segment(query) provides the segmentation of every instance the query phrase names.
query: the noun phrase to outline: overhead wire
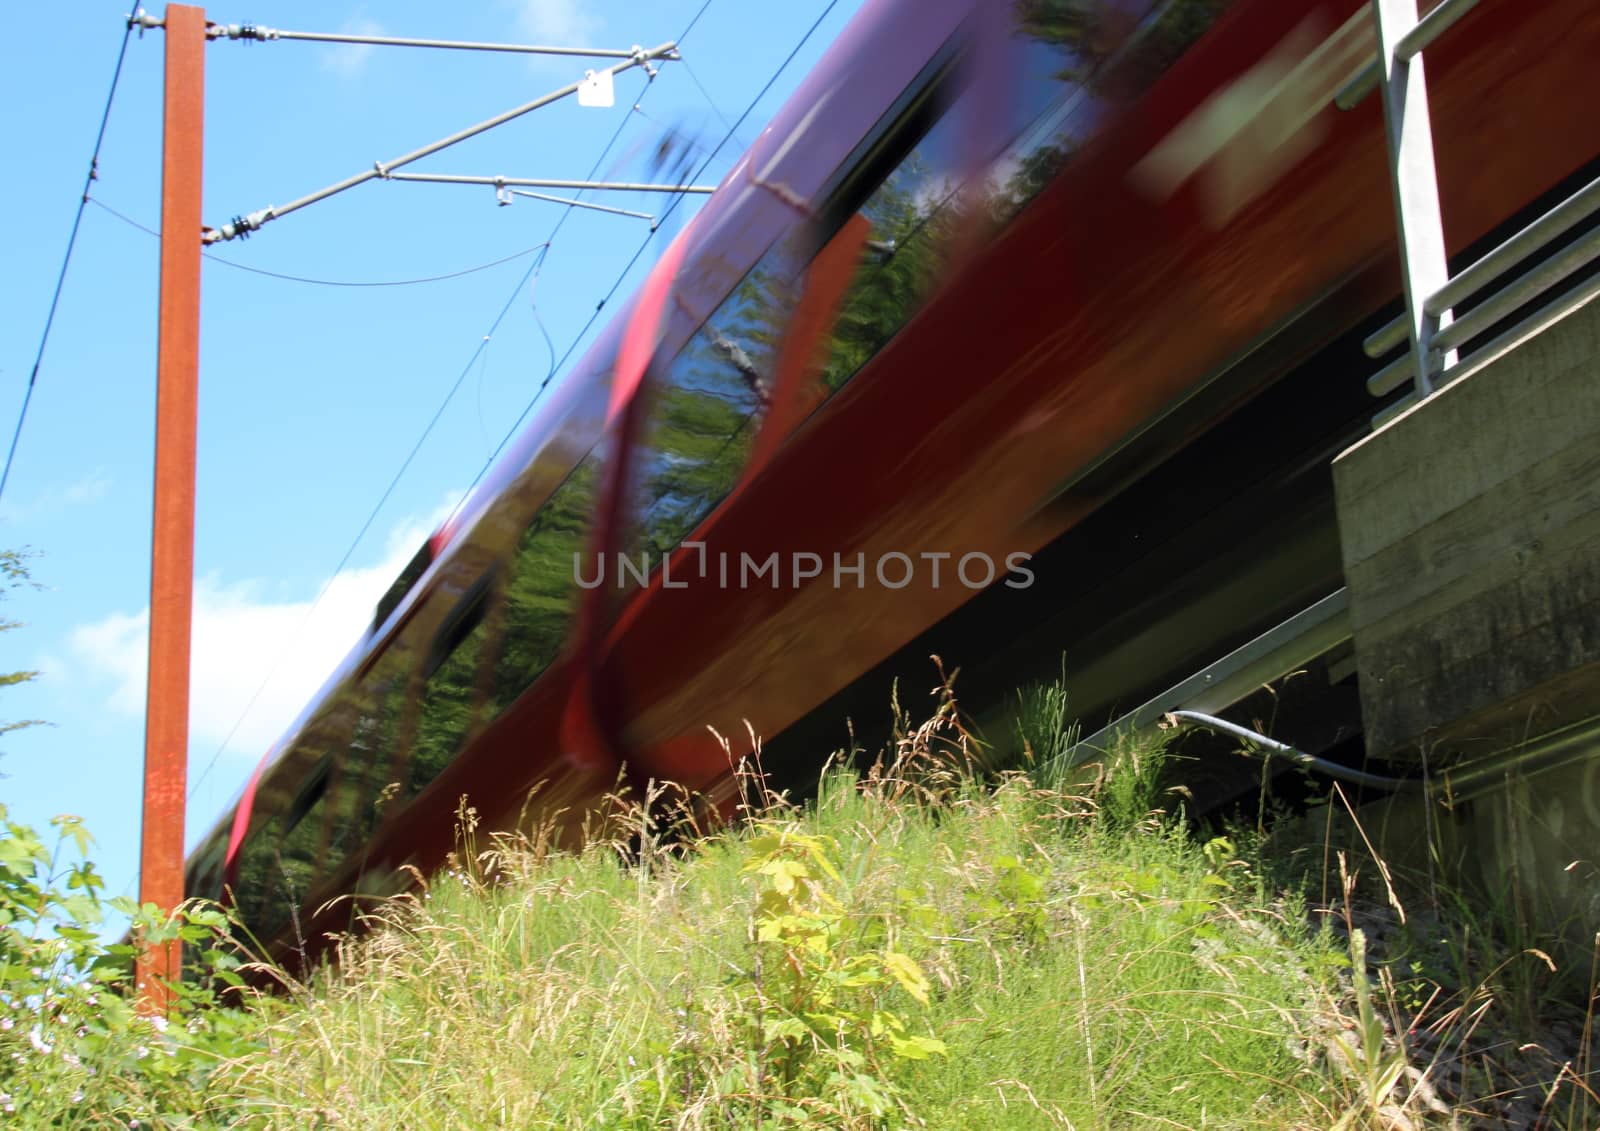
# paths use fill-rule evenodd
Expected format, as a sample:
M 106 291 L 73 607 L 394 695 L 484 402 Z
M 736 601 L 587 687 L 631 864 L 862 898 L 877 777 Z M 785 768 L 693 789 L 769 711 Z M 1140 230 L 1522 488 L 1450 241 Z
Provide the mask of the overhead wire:
M 238 717 L 189 789 L 188 795 L 191 799 L 212 771 L 286 658 L 294 642 L 301 636 L 337 577 L 344 570 L 401 480 L 519 296 L 537 274 L 547 255 L 550 247 L 574 209 L 570 204 L 552 228 L 548 237 L 538 246 L 540 253 L 521 277 L 431 417 L 312 602 L 301 622 L 290 636 Z M 588 179 L 592 179 L 630 120 L 626 113 L 591 168 Z M 652 81 L 647 73 L 646 85 L 638 97 L 643 98 Z M 549 346 L 549 337 L 540 321 L 539 326 Z M 471 487 L 462 495 L 462 501 L 471 494 Z M 552 347 L 552 375 L 555 367 Z M 701 7 L 702 14 L 710 0 Z
M 683 68 L 714 114 L 722 124 L 732 134 L 735 128 L 728 122 L 727 118 L 716 101 L 693 69 L 687 65 L 686 61 L 679 60 L 685 64 Z M 742 144 L 742 139 L 734 138 Z
M 569 204 L 552 228 L 539 254 L 521 278 L 413 446 L 308 609 L 302 623 L 289 638 L 291 642 L 298 637 L 375 522 L 383 508 L 522 290 L 536 278 L 557 236 L 575 209 Z M 558 358 L 535 305 L 533 315 L 553 358 L 550 369 L 516 420 L 480 468 L 455 508 L 459 509 L 522 426 L 543 393 L 580 344 L 656 236 L 655 228 L 643 239 L 581 329 Z M 829 2 L 706 158 L 685 183 L 695 184 L 838 4 L 838 0 Z M 286 645 L 240 715 L 189 790 L 191 799 L 210 773 L 286 657 L 290 644 Z M 631 120 L 631 114 L 625 115 L 592 166 L 588 178 L 592 180 Z M 713 0 L 705 0 L 676 41 L 681 44 L 708 9 Z M 662 214 L 658 227 L 664 225 L 688 194 L 677 193 Z M 644 99 L 655 77 L 647 72 L 646 85 L 634 102 Z
M 488 270 L 525 257 L 540 250 L 545 244 L 540 243 L 491 261 L 455 271 L 416 278 L 385 280 L 338 280 L 310 277 L 258 268 L 221 257 L 210 252 L 202 252 L 202 257 L 211 262 L 249 273 L 301 284 L 348 288 L 371 288 L 413 286 L 451 280 Z M 160 232 L 128 216 L 95 197 L 90 197 L 88 201 L 126 224 L 148 235 L 159 238 Z
M 12 468 L 58 308 L 92 184 L 98 177 L 100 155 L 126 56 L 126 50 L 134 28 L 134 18 L 130 14 L 125 23 L 125 27 L 96 134 L 90 162 L 49 306 L 45 322 L 3 468 L 0 472 L 0 497 L 2 497 Z
M 580 330 L 554 365 L 516 420 L 506 432 L 490 457 L 479 470 L 468 490 L 469 495 L 522 426 L 556 373 L 564 366 L 655 237 L 657 231 L 651 231 L 642 241 Z M 736 120 L 706 158 L 689 177 L 687 183 L 697 183 L 704 172 L 797 56 L 837 4 L 838 0 L 831 0 Z M 686 196 L 676 195 L 662 214 L 659 226 L 663 226 Z

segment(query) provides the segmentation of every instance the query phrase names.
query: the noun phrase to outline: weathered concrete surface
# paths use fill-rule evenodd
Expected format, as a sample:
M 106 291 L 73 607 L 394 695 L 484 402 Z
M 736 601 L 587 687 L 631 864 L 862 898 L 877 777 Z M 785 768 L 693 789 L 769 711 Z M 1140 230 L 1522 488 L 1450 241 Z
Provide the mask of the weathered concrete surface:
M 1432 752 L 1455 757 L 1505 748 L 1600 711 L 1600 302 L 1592 301 L 1438 393 L 1335 459 L 1334 477 L 1368 752 L 1376 757 Z
M 1464 894 L 1475 926 L 1491 929 L 1504 946 L 1536 946 L 1549 952 L 1564 972 L 1569 988 L 1586 986 L 1600 925 L 1600 762 L 1600 738 L 1588 727 L 1579 727 L 1590 736 L 1556 762 L 1540 764 L 1536 747 L 1507 753 L 1493 760 L 1504 771 L 1480 782 L 1472 795 L 1446 803 L 1442 795 L 1401 794 L 1366 804 L 1352 814 L 1337 803 L 1285 831 L 1287 840 L 1307 844 L 1332 869 L 1336 854 L 1343 853 L 1354 868 L 1375 879 L 1370 853 L 1377 853 L 1400 892 L 1400 902 L 1414 910 L 1445 905 Z M 1337 874 L 1330 876 L 1332 890 L 1337 890 Z
M 1600 860 L 1595 850 L 1600 823 L 1600 746 L 1587 757 L 1533 776 L 1509 775 L 1503 788 L 1473 802 L 1476 864 L 1485 890 L 1499 896 L 1502 913 L 1520 930 L 1532 926 L 1565 938 L 1565 966 L 1592 957 L 1600 927 Z

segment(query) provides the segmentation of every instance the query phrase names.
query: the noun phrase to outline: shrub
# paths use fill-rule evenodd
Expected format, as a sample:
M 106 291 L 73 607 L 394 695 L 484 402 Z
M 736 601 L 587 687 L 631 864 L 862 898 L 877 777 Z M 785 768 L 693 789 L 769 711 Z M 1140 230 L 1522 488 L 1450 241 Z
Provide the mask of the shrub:
M 102 878 L 85 855 L 92 840 L 77 817 L 55 817 L 53 845 L 30 827 L 10 820 L 5 805 L 0 805 L 0 1114 L 14 1124 L 38 1127 L 221 1127 L 232 1123 L 227 1112 L 212 1110 L 207 1086 L 218 1063 L 253 1050 L 254 1018 L 218 1002 L 218 991 L 239 984 L 238 961 L 227 945 L 227 917 L 219 910 L 192 903 L 169 918 L 127 899 L 104 899 Z M 165 1018 L 140 1012 L 132 995 L 132 944 L 102 942 L 110 911 L 154 943 L 177 937 L 194 953 L 197 978 L 176 987 L 171 1011 Z

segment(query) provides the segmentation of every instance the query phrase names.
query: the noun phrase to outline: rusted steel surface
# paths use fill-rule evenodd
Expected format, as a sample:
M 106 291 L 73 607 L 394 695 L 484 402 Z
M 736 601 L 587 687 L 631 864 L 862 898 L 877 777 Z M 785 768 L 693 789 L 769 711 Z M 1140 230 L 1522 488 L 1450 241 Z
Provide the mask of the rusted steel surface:
M 201 259 L 201 201 L 205 20 L 202 8 L 170 4 L 166 11 L 162 225 L 150 628 L 140 898 L 168 912 L 182 902 L 193 576 L 193 549 Z M 180 945 L 175 941 L 146 948 L 138 959 L 137 978 L 147 1010 L 164 1013 L 170 997 L 165 983 L 177 980 L 181 970 Z

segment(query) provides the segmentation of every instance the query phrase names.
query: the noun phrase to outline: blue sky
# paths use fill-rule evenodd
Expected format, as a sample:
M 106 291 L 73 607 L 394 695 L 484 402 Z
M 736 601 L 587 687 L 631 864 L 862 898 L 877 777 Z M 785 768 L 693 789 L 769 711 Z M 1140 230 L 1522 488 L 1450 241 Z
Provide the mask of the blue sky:
M 640 220 L 573 212 L 531 284 L 517 288 L 532 255 L 450 281 L 398 287 L 332 287 L 268 278 L 209 260 L 204 267 L 189 844 L 213 824 L 264 751 L 354 642 L 378 595 L 515 422 L 552 363 L 534 312 L 564 353 L 649 230 Z M 52 722 L 0 738 L 0 796 L 15 818 L 39 824 L 64 811 L 87 819 L 112 893 L 134 892 L 137 874 L 154 401 L 157 241 L 107 210 L 154 229 L 159 221 L 162 37 L 158 30 L 130 44 L 95 184 L 0 515 L 0 547 L 34 549 L 37 590 L 13 592 L 0 611 L 26 626 L 4 634 L 0 670 L 39 668 L 40 679 L 0 696 L 0 718 Z M 206 223 L 290 200 L 568 83 L 596 62 L 302 43 L 213 43 L 207 48 Z M 15 8 L 0 53 L 0 105 L 10 165 L 0 189 L 0 421 L 10 439 L 103 107 L 127 8 L 88 2 Z M 713 0 L 683 46 L 687 67 L 667 62 L 650 85 L 637 69 L 619 77 L 614 109 L 555 105 L 418 163 L 414 172 L 582 178 L 621 122 L 628 124 L 600 174 L 647 180 L 654 146 L 669 126 L 710 151 L 827 5 L 825 0 L 789 5 Z M 492 188 L 372 183 L 273 222 L 251 238 L 212 249 L 232 263 L 309 278 L 350 281 L 407 280 L 457 271 L 529 249 L 546 239 L 563 209 L 526 199 L 498 208 Z M 206 10 L 210 20 L 304 30 L 622 47 L 656 44 L 679 36 L 703 1 L 485 0 L 470 4 L 282 2 Z M 852 14 L 859 0 L 841 0 L 701 179 L 719 180 Z M 333 571 L 462 371 L 467 378 L 342 571 Z M 619 301 L 700 201 L 690 197 L 638 262 Z M 603 203 L 657 212 L 669 198 L 607 194 Z

